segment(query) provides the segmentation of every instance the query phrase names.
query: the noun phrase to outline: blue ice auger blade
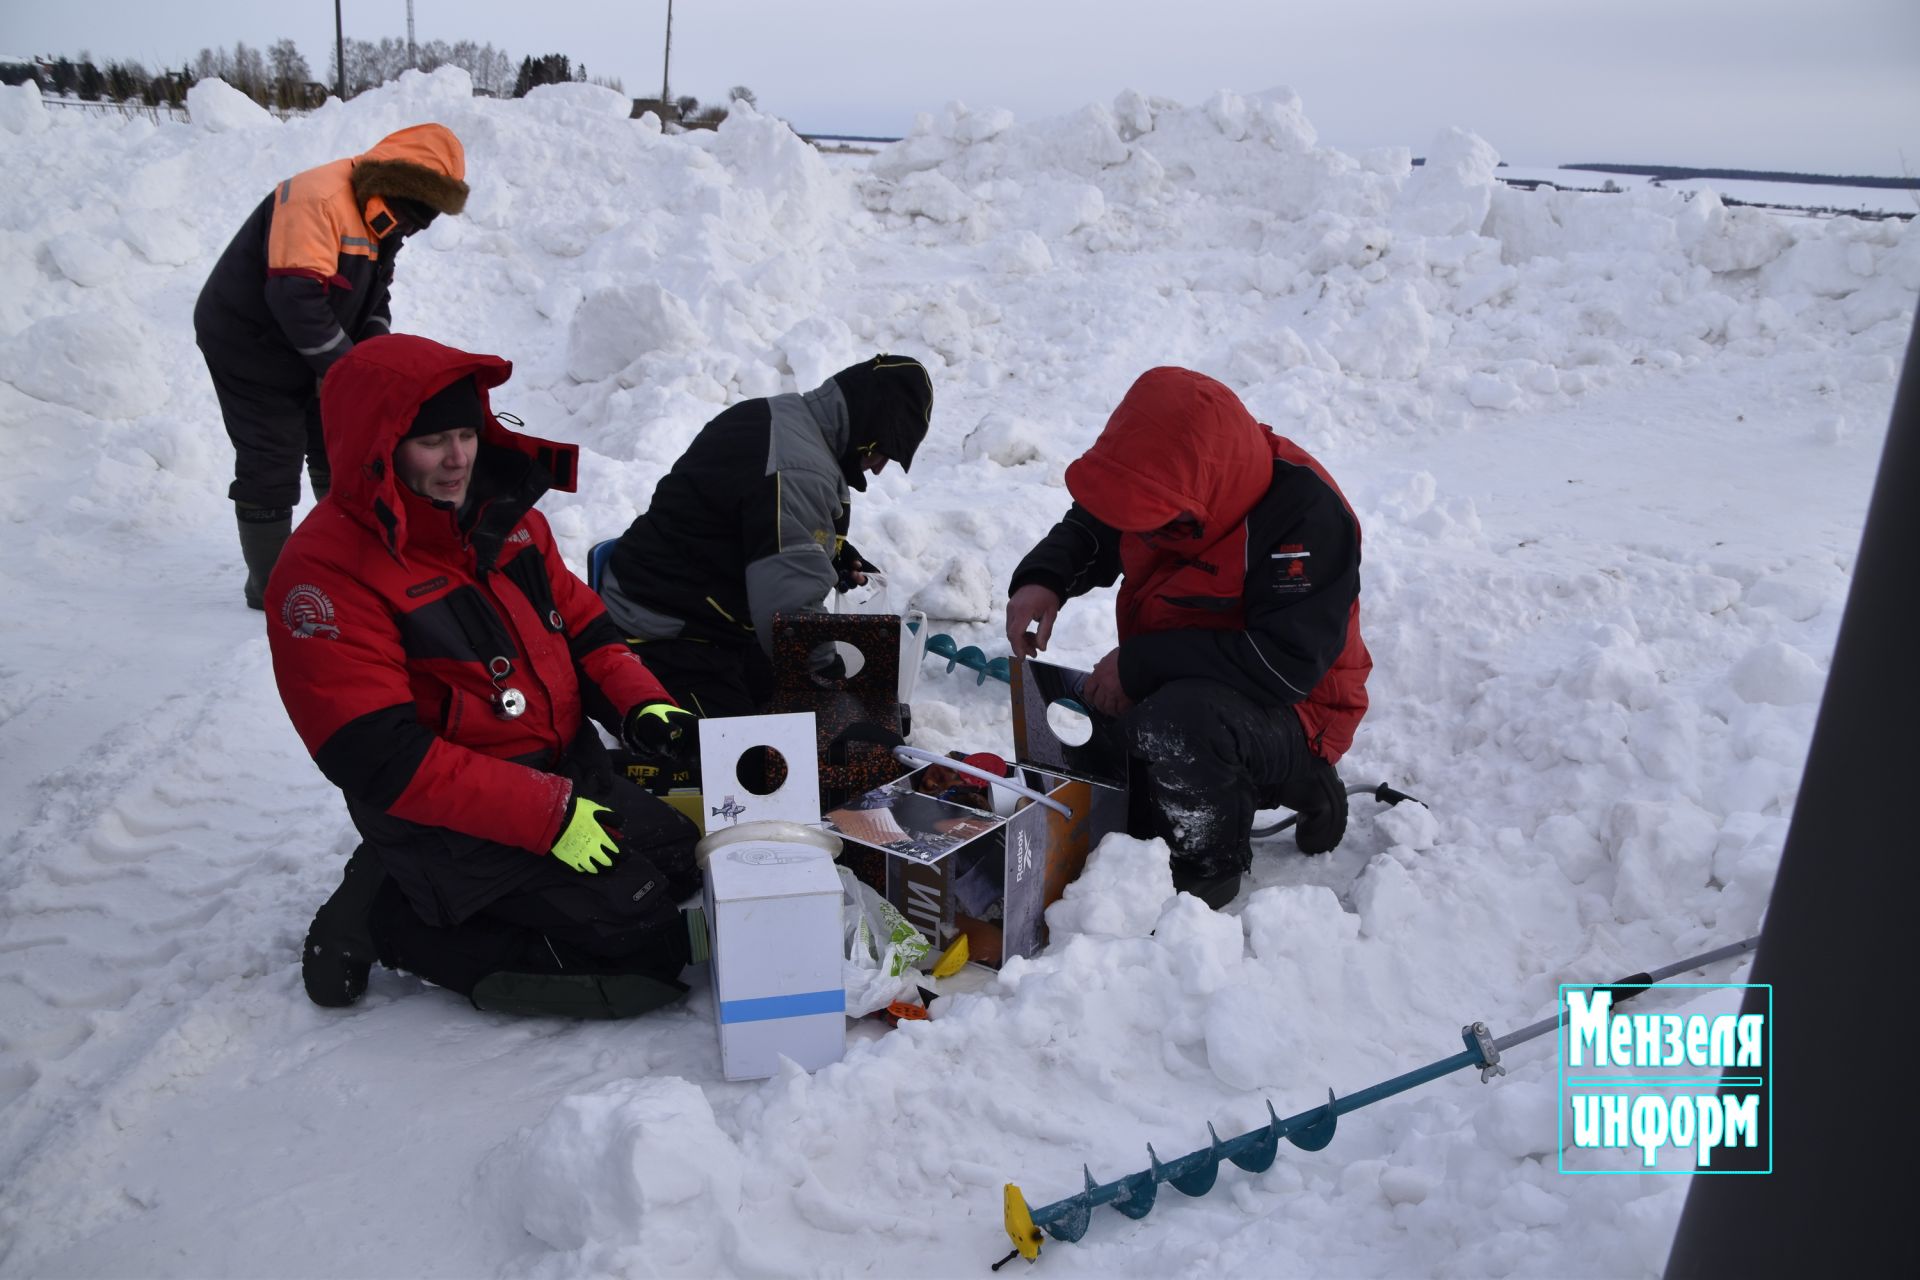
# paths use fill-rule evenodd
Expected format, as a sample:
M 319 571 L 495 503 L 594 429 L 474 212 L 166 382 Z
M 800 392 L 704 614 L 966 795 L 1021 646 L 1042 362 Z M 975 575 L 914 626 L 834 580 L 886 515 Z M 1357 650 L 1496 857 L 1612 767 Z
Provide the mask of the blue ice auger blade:
M 976 685 L 985 684 L 987 659 L 984 651 L 977 646 L 969 645 L 958 650 L 956 658 L 960 664 L 977 673 Z
M 1165 1164 L 1161 1163 L 1149 1143 L 1150 1169 L 1156 1181 L 1165 1182 L 1189 1197 L 1199 1197 L 1210 1191 L 1217 1177 L 1220 1156 L 1218 1139 L 1216 1135 L 1210 1147 L 1194 1151 Z
M 1239 1168 L 1251 1173 L 1260 1173 L 1269 1169 L 1276 1158 L 1280 1133 L 1280 1122 L 1269 1100 L 1267 1104 L 1270 1120 L 1269 1125 L 1249 1132 L 1229 1141 L 1226 1145 L 1228 1159 Z
M 1083 1164 L 1083 1174 L 1087 1190 L 1047 1207 L 1051 1216 L 1040 1225 L 1056 1239 L 1066 1242 L 1076 1242 L 1083 1237 L 1089 1226 L 1094 1205 L 1090 1193 L 1097 1187 L 1087 1167 Z
M 1327 1105 L 1317 1113 L 1314 1120 L 1297 1131 L 1288 1134 L 1289 1141 L 1301 1149 L 1312 1152 L 1324 1149 L 1333 1140 L 1337 1121 L 1337 1114 L 1334 1109 L 1335 1098 L 1333 1090 L 1329 1088 Z
M 1143 1218 L 1150 1212 L 1156 1199 L 1157 1189 L 1152 1170 L 1143 1170 L 1115 1180 L 1116 1193 L 1111 1201 L 1112 1207 L 1129 1217 L 1135 1219 Z
M 987 658 L 983 650 L 973 645 L 959 646 L 950 634 L 937 633 L 927 637 L 925 651 L 947 660 L 946 672 L 951 673 L 960 665 L 976 673 L 976 684 L 983 684 L 989 676 L 1003 683 L 1010 683 L 1010 657 Z

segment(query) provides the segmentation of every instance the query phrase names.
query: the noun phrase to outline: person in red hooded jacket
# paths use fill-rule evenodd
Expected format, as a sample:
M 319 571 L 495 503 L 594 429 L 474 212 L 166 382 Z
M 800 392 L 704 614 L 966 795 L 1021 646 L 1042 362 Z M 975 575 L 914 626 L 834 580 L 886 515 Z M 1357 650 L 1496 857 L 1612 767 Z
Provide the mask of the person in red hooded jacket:
M 1345 833 L 1346 793 L 1335 769 L 1367 707 L 1365 683 L 1372 666 L 1359 626 L 1360 529 L 1351 507 L 1319 461 L 1257 421 L 1226 385 L 1191 370 L 1162 366 L 1137 378 L 1090 450 L 1066 469 L 1072 508 L 1018 566 L 1010 583 L 1006 636 L 1018 657 L 1044 650 L 1063 601 L 1119 579 L 1118 646 L 1097 662 L 1083 689 L 1095 711 L 1121 717 L 1122 733 L 1145 778 L 1134 835 L 1158 835 L 1170 846 L 1176 886 L 1221 907 L 1234 897 L 1251 860 L 1249 838 L 1256 810 L 1283 805 L 1299 813 L 1295 840 L 1305 854 L 1331 850 Z
M 248 573 L 242 592 L 248 606 L 257 609 L 276 556 L 290 533 L 292 510 L 299 500 L 303 456 L 316 501 L 326 495 L 331 478 L 319 420 L 319 384 L 329 368 L 363 338 L 391 331 L 389 292 L 401 243 L 442 214 L 461 214 L 469 194 L 462 143 L 446 126 L 430 122 L 391 133 L 364 153 L 307 170 L 281 182 L 258 204 L 216 262 L 195 304 L 194 327 L 237 460 L 229 497 L 234 501 L 242 554 Z
M 319 1005 L 349 1005 L 364 991 L 373 959 L 469 994 L 481 1007 L 621 1015 L 675 996 L 690 946 L 676 903 L 698 886 L 692 822 L 615 774 L 589 714 L 637 749 L 691 756 L 694 718 L 679 709 L 625 643 L 595 594 L 566 567 L 534 502 L 549 488 L 574 489 L 577 449 L 512 431 L 492 414 L 488 394 L 511 374 L 508 362 L 400 334 L 366 339 L 332 367 L 322 386 L 322 414 L 336 482 L 289 539 L 266 586 L 274 674 L 289 717 L 324 775 L 341 789 L 362 839 L 339 889 L 316 916 L 302 959 L 307 994 Z

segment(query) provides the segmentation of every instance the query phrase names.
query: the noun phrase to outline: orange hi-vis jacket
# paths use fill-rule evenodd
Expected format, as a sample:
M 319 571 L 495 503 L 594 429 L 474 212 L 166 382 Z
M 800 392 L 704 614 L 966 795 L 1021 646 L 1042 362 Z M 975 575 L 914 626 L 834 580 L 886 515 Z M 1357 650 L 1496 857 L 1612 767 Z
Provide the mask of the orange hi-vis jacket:
M 196 334 L 203 349 L 226 356 L 227 365 L 258 365 L 257 381 L 291 384 L 302 367 L 317 379 L 359 339 L 390 330 L 389 288 L 401 239 L 394 217 L 383 208 L 381 193 L 429 198 L 452 192 L 464 201 L 465 157 L 460 141 L 444 125 L 422 124 L 391 134 L 362 155 L 337 160 L 285 179 L 258 206 L 223 253 L 206 282 L 195 309 Z M 369 173 L 389 179 L 368 184 Z

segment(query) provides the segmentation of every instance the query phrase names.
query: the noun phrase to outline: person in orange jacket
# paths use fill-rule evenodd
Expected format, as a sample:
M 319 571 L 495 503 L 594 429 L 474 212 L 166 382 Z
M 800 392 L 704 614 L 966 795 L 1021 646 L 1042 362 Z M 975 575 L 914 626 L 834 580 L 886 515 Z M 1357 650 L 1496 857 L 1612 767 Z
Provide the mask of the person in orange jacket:
M 196 302 L 193 324 L 237 458 L 231 490 L 247 574 L 243 593 L 249 608 L 262 609 L 266 580 L 290 531 L 304 457 L 315 498 L 326 496 L 331 480 L 319 418 L 318 386 L 328 369 L 361 339 L 391 330 L 389 291 L 401 243 L 442 213 L 459 214 L 468 199 L 463 146 L 447 127 L 429 122 L 392 133 L 366 152 L 302 172 L 280 183 L 255 209 L 217 261 Z

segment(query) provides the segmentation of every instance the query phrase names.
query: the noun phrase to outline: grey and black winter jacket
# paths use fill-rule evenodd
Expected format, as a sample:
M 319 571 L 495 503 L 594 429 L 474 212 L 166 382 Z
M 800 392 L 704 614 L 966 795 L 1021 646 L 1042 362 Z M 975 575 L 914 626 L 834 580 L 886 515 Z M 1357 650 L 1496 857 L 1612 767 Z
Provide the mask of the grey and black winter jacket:
M 817 609 L 839 576 L 834 563 L 845 545 L 850 511 L 849 479 L 864 488 L 858 455 L 876 448 L 905 467 L 926 431 L 932 394 L 924 368 L 908 357 L 882 356 L 839 373 L 812 391 L 751 400 L 730 407 L 708 423 L 657 486 L 648 509 L 621 536 L 599 586 L 611 617 L 634 639 L 683 638 L 771 649 L 773 614 Z

